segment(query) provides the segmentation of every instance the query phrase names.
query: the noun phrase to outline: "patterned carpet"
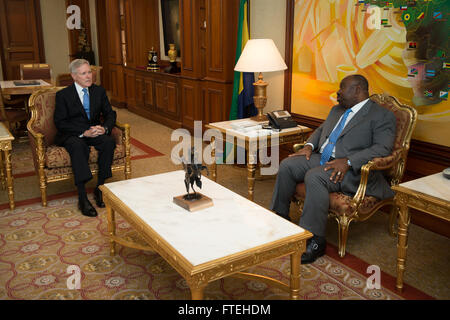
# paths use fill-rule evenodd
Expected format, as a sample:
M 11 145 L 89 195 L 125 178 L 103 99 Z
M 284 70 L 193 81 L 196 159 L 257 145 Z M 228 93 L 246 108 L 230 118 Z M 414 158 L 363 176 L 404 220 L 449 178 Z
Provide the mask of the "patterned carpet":
M 13 142 L 13 151 L 11 155 L 12 161 L 12 167 L 13 177 L 16 178 L 31 176 L 35 174 L 33 163 L 32 152 L 29 143 L 26 139 L 26 141 L 17 142 Z M 131 160 L 136 160 L 148 158 L 158 156 L 164 155 L 141 142 L 131 137 L 130 139 L 131 145 Z
M 106 209 L 100 209 L 98 218 L 89 218 L 81 215 L 76 208 L 78 198 L 73 193 L 50 197 L 48 208 L 42 208 L 38 198 L 17 203 L 18 208 L 11 213 L 4 204 L 0 208 L 0 300 L 9 299 L 41 299 L 74 300 L 97 299 L 105 300 L 148 299 L 190 299 L 190 292 L 184 279 L 156 253 L 136 250 L 117 245 L 118 254 L 112 258 L 109 254 L 109 246 L 107 234 Z M 368 276 L 354 270 L 336 259 L 336 248 L 329 247 L 325 256 L 317 260 L 314 264 L 302 266 L 301 297 L 307 300 L 325 299 L 336 300 L 343 299 L 368 300 L 405 299 L 392 291 L 383 287 L 379 290 L 366 288 L 366 280 Z M 205 290 L 205 299 L 219 300 L 226 299 L 240 300 L 253 299 L 289 299 L 289 294 L 260 282 L 231 278 L 225 278 L 209 284 Z M 254 272 L 266 275 L 288 283 L 290 266 L 289 257 L 282 257 L 249 270 Z M 67 267 L 75 265 L 81 269 L 81 290 L 70 290 L 67 286 Z M 117 234 L 142 242 L 126 221 L 117 215 Z

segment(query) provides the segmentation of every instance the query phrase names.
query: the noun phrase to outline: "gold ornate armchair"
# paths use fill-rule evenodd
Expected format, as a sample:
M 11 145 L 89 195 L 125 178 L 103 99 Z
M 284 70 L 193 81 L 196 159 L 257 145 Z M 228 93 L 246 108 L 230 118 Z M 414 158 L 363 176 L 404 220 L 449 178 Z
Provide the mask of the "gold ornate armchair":
M 391 96 L 379 94 L 374 94 L 370 98 L 381 106 L 390 110 L 395 114 L 397 121 L 397 129 L 395 142 L 393 151 L 389 156 L 381 158 L 375 158 L 370 161 L 361 168 L 361 178 L 359 187 L 356 193 L 353 197 L 340 193 L 330 193 L 330 200 L 329 217 L 333 217 L 337 220 L 339 233 L 338 236 L 339 256 L 344 258 L 349 225 L 353 221 L 364 221 L 368 219 L 382 207 L 387 205 L 391 206 L 389 231 L 391 235 L 395 234 L 394 228 L 395 220 L 398 214 L 393 198 L 382 200 L 369 196 L 365 195 L 367 183 L 370 171 L 375 170 L 383 170 L 386 177 L 392 186 L 399 184 L 403 176 L 406 162 L 407 155 L 409 150 L 411 137 L 417 121 L 417 111 L 411 107 L 400 103 L 397 99 Z M 293 201 L 298 204 L 300 216 L 302 211 L 305 194 L 305 185 L 301 183 L 297 185 Z M 298 151 L 303 145 L 294 145 L 294 152 Z M 299 218 L 293 216 L 294 220 Z
M 70 156 L 64 147 L 60 147 L 54 144 L 54 139 L 57 132 L 53 118 L 55 106 L 55 94 L 62 87 L 59 87 L 36 91 L 30 98 L 29 102 L 31 113 L 31 118 L 27 124 L 28 134 L 33 155 L 35 170 L 39 178 L 42 202 L 43 207 L 47 206 L 47 199 L 46 188 L 48 183 L 69 179 L 73 177 Z M 112 171 L 123 171 L 126 179 L 131 177 L 130 135 L 130 125 L 116 122 L 116 127 L 114 127 L 111 133 L 116 139 L 116 147 L 112 167 Z M 98 156 L 98 152 L 91 146 L 89 161 L 92 173 L 96 175 L 98 168 L 97 162 Z

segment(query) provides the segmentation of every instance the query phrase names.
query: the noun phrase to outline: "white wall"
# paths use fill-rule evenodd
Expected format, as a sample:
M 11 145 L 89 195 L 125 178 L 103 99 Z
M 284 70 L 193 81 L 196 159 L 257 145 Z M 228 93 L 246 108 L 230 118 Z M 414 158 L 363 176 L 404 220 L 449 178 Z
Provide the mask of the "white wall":
M 252 0 L 250 3 L 250 38 L 253 39 L 270 38 L 274 41 L 283 58 L 285 55 L 285 39 L 286 17 L 286 0 Z M 263 73 L 264 80 L 269 83 L 267 90 L 267 103 L 264 109 L 264 113 L 278 109 L 283 109 L 284 83 L 284 71 L 277 72 Z M 257 79 L 258 74 L 255 74 L 255 79 Z
M 40 1 L 41 7 L 42 24 L 46 62 L 52 66 L 53 77 L 54 81 L 59 73 L 68 73 L 68 66 L 70 61 L 69 52 L 68 29 L 67 31 L 66 22 L 67 17 L 66 10 L 65 1 L 57 0 L 46 0 Z

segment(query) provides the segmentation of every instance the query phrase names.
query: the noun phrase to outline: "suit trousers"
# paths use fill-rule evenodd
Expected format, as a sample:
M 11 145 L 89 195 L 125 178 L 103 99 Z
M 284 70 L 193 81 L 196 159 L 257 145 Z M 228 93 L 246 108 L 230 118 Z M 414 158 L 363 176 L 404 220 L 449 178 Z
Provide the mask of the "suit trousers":
M 340 191 L 340 187 L 341 183 L 335 183 L 330 180 L 331 174 L 333 170 L 324 171 L 325 166 L 320 166 L 320 160 L 321 154 L 317 153 L 312 153 L 309 161 L 305 156 L 295 156 L 286 158 L 281 162 L 276 180 L 270 209 L 274 211 L 284 218 L 289 219 L 289 211 L 291 199 L 295 193 L 297 183 L 305 183 L 306 193 L 303 210 L 299 225 L 303 228 L 318 236 L 325 237 L 329 205 L 329 193 Z
M 112 176 L 111 166 L 113 161 L 114 151 L 116 145 L 115 140 L 113 137 L 106 135 L 101 135 L 94 138 L 89 138 L 85 137 L 81 138 L 74 136 L 69 137 L 63 144 L 63 146 L 69 153 L 71 160 L 75 183 L 76 186 L 81 183 L 85 183 L 92 179 L 92 174 L 89 165 L 89 160 L 90 146 L 93 146 L 98 152 L 98 178 L 104 180 Z

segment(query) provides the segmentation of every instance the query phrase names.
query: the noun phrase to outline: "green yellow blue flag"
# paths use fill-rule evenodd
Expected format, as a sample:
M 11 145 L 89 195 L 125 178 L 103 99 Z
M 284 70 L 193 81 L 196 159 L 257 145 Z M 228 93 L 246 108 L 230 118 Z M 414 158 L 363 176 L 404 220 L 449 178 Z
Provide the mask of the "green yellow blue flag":
M 254 81 L 254 73 L 238 72 L 234 72 L 234 82 L 232 102 L 229 119 L 232 120 L 250 117 L 257 114 L 257 110 L 254 105 L 253 99 L 254 93 L 253 85 Z M 244 48 L 249 38 L 248 15 L 248 0 L 241 0 L 240 3 L 239 19 L 237 43 L 235 64 L 237 63 Z

